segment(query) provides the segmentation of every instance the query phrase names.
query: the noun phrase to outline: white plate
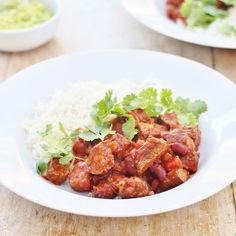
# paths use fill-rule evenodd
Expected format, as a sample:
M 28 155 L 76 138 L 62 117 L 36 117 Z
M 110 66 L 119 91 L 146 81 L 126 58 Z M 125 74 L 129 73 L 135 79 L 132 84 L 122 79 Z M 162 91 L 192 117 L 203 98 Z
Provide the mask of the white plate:
M 191 43 L 207 46 L 213 47 L 235 49 L 236 47 L 236 37 L 219 36 L 211 35 L 207 33 L 200 33 L 192 31 L 178 25 L 174 22 L 169 19 L 166 15 L 166 0 L 121 0 L 122 4 L 129 13 L 137 20 L 148 27 L 158 32 L 173 38 Z
M 236 95 L 236 89 L 233 83 L 220 74 L 205 66 L 186 59 L 166 54 L 146 51 L 126 50 L 115 50 L 92 53 L 81 53 L 64 56 L 46 61 L 33 66 L 15 75 L 0 86 L 0 179 L 2 184 L 17 194 L 38 204 L 63 211 L 82 215 L 122 217 L 127 216 L 137 216 L 165 212 L 189 205 L 208 197 L 230 184 L 236 177 L 236 163 L 235 159 L 236 153 L 236 111 L 235 107 Z M 123 78 L 127 78 L 138 83 L 150 75 L 156 79 L 157 84 L 173 89 L 175 95 L 187 96 L 193 99 L 200 98 L 208 103 L 209 109 L 200 122 L 203 133 L 199 171 L 187 182 L 169 191 L 143 198 L 120 200 L 111 200 L 91 198 L 79 194 L 79 193 L 66 191 L 46 181 L 35 173 L 35 166 L 31 154 L 24 143 L 24 133 L 21 126 L 27 118 L 32 116 L 34 107 L 39 101 L 43 101 L 58 88 L 62 89 L 79 80 L 97 80 L 104 84 Z

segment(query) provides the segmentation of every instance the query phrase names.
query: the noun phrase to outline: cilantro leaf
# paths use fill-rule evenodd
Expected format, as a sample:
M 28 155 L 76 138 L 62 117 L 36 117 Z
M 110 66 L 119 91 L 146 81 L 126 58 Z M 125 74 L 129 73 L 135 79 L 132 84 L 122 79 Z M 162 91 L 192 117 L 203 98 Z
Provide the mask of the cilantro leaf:
M 69 137 L 69 136 L 64 127 L 62 123 L 60 122 L 59 121 L 58 126 L 59 130 L 66 136 L 64 137 Z
M 76 129 L 72 131 L 69 136 L 70 136 L 71 140 L 74 141 L 78 138 L 80 131 L 80 129 Z
M 162 106 L 166 109 L 167 109 L 167 110 L 172 108 L 174 103 L 172 96 L 172 91 L 169 89 L 162 89 L 161 92 L 161 96 L 160 101 Z
M 50 134 L 53 128 L 53 125 L 51 124 L 47 124 L 44 131 L 39 134 L 43 135 L 41 136 L 44 137 Z
M 191 100 L 187 98 L 177 97 L 175 101 L 175 111 L 178 113 L 190 113 L 196 116 L 197 119 L 199 117 L 201 113 L 203 113 L 207 111 L 207 106 L 205 102 L 201 100 L 197 100 L 193 102 L 189 101 Z
M 196 125 L 198 124 L 198 120 L 196 116 L 195 116 L 191 113 L 181 113 L 177 114 L 178 118 L 183 125 Z
M 110 114 L 112 109 L 117 102 L 117 97 L 113 97 L 113 93 L 112 90 L 108 90 L 106 93 L 104 98 L 98 102 L 93 106 L 94 110 L 92 113 L 92 117 L 97 124 L 102 124 L 105 117 Z
M 48 163 L 43 161 L 40 161 L 36 163 L 36 169 L 38 174 L 43 175 L 46 171 L 48 167 Z
M 118 104 L 115 104 L 111 110 L 112 115 L 113 114 L 116 114 L 120 116 L 124 115 L 126 112 L 127 111 L 123 108 L 121 108 L 123 107 Z
M 112 127 L 109 127 L 97 125 L 94 127 L 86 127 L 86 130 L 80 131 L 79 136 L 81 138 L 85 140 L 86 141 L 92 141 L 97 139 L 104 140 L 105 137 L 110 134 L 114 134 L 116 132 L 112 130 Z
M 60 157 L 59 162 L 61 165 L 66 165 L 73 159 L 73 155 L 68 155 L 70 154 Z
M 128 111 L 135 109 L 144 109 L 146 113 L 150 116 L 154 116 L 158 114 L 160 114 L 160 107 L 157 107 L 157 101 L 158 103 L 157 96 L 157 90 L 154 88 L 150 88 L 152 87 L 141 90 L 140 93 L 138 95 L 134 94 L 133 93 L 124 97 L 122 103 L 123 107 Z
M 79 137 L 85 140 L 86 141 L 92 141 L 98 139 L 98 135 L 95 133 L 89 130 L 86 130 L 82 132 L 79 134 Z
M 133 94 L 135 93 L 130 93 L 132 94 L 129 94 L 124 97 L 123 98 L 122 105 L 125 110 L 128 111 L 132 110 L 131 102 L 132 103 L 136 98 L 137 100 L 137 95 Z
M 128 139 L 132 140 L 137 133 L 138 132 L 136 128 L 135 127 L 135 119 L 131 116 L 129 116 L 127 120 L 122 126 L 122 130 L 124 134 Z
M 43 139 L 43 143 L 39 146 L 43 149 L 48 160 L 55 157 L 59 158 L 59 162 L 64 165 L 69 163 L 74 157 L 72 153 L 72 145 L 75 137 L 70 136 L 65 129 L 62 123 L 60 121 L 57 128 L 61 131 L 62 135 L 54 135 L 52 132 L 53 126 L 51 125 L 47 125 L 45 130 L 42 134 Z

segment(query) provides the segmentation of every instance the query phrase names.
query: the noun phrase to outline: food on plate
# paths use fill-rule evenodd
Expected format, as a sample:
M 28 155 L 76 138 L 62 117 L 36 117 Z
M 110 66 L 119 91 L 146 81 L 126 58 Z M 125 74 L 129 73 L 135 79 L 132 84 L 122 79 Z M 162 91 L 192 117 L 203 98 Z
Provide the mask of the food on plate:
M 98 89 L 99 99 L 95 103 L 91 96 L 97 97 L 96 92 L 92 95 L 92 87 L 90 83 L 91 89 L 83 85 L 84 90 L 76 87 L 68 92 L 60 94 L 46 104 L 47 110 L 44 105 L 38 111 L 35 118 L 30 121 L 26 126 L 27 139 L 34 154 L 37 153 L 39 158 L 36 165 L 37 171 L 42 177 L 56 185 L 60 185 L 66 182 L 72 189 L 78 192 L 88 192 L 89 196 L 100 198 L 132 198 L 148 196 L 173 188 L 187 181 L 198 169 L 199 153 L 199 148 L 201 137 L 201 132 L 198 125 L 199 116 L 207 110 L 206 104 L 201 100 L 192 101 L 187 98 L 178 97 L 174 98 L 170 89 L 162 89 L 158 91 L 153 87 L 144 88 L 138 91 L 132 91 L 118 99 L 113 90 L 108 90 L 102 98 Z M 34 126 L 39 127 L 38 123 L 43 124 L 36 134 Z M 74 101 L 74 97 L 79 95 L 81 99 Z M 58 119 L 63 121 L 55 122 L 55 118 Z M 83 116 L 77 118 L 78 113 Z M 60 109 L 56 110 L 59 105 Z M 40 122 L 43 117 L 44 121 Z
M 0 30 L 9 30 L 22 29 L 29 28 L 47 21 L 52 17 L 53 13 L 48 9 L 40 2 L 36 0 L 2 0 L 4 1 L 0 3 Z
M 167 0 L 167 14 L 169 18 L 190 29 L 198 30 L 202 28 L 207 29 L 208 32 L 215 34 L 221 34 L 231 36 L 236 36 L 236 0 Z

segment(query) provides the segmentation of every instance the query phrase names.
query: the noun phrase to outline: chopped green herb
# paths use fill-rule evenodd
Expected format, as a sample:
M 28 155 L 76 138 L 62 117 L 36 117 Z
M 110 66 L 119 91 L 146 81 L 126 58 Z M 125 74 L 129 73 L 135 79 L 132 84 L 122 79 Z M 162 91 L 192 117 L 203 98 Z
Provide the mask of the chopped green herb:
M 207 111 L 207 106 L 205 102 L 201 100 L 197 100 L 193 102 L 190 101 L 190 99 L 179 97 L 177 97 L 175 101 L 175 106 L 174 111 L 175 111 L 180 114 L 182 113 L 184 114 L 189 113 L 193 115 L 198 119 L 199 115 Z
M 97 139 L 104 140 L 105 137 L 110 134 L 114 134 L 116 132 L 114 131 L 113 131 L 111 126 L 109 127 L 101 126 L 97 125 L 94 127 L 86 127 L 86 130 L 82 131 L 79 133 L 79 137 L 85 140 L 86 141 L 92 141 Z
M 64 137 L 69 137 L 69 136 L 64 127 L 62 123 L 60 122 L 59 121 L 58 127 L 61 132 L 66 136 Z
M 172 91 L 169 89 L 161 89 L 159 97 L 156 88 L 146 88 L 136 94 L 132 93 L 124 97 L 121 103 L 118 104 L 117 97 L 113 96 L 112 90 L 107 91 L 104 98 L 93 106 L 94 110 L 92 116 L 94 123 L 94 127 L 85 127 L 85 129 L 77 129 L 71 132 L 72 133 L 67 132 L 63 124 L 59 121 L 58 129 L 62 135 L 55 135 L 53 132 L 53 124 L 47 124 L 44 131 L 40 133 L 43 139 L 41 146 L 45 153 L 45 157 L 44 160 L 37 163 L 37 172 L 43 174 L 47 169 L 48 162 L 53 158 L 58 158 L 60 164 L 64 165 L 68 164 L 75 159 L 81 159 L 73 155 L 72 147 L 75 140 L 79 137 L 87 141 L 100 140 L 104 140 L 107 136 L 116 133 L 112 128 L 112 122 L 117 117 L 123 117 L 126 121 L 122 126 L 122 130 L 124 134 L 128 139 L 132 140 L 137 133 L 135 118 L 129 114 L 129 111 L 135 109 L 144 109 L 150 117 L 154 117 L 162 113 L 176 112 L 183 125 L 197 125 L 200 114 L 201 114 L 207 111 L 207 106 L 205 102 L 201 100 L 192 101 L 187 98 L 178 97 L 174 100 L 172 96 Z
M 44 137 L 48 135 L 52 130 L 53 127 L 52 124 L 47 124 L 44 131 L 42 132 L 41 133 L 42 136 Z
M 172 91 L 169 89 L 162 89 L 161 92 L 161 96 L 160 101 L 162 106 L 167 110 L 171 109 L 173 106 L 174 102 L 172 98 Z
M 36 163 L 36 169 L 38 174 L 42 175 L 46 172 L 48 164 L 46 163 L 48 162 L 39 161 L 41 162 Z
M 122 102 L 123 108 L 127 110 L 127 111 L 135 109 L 144 109 L 149 116 L 154 116 L 160 114 L 160 108 L 158 108 L 157 103 L 158 102 L 157 97 L 157 90 L 154 88 L 147 88 L 142 90 L 141 90 L 139 94 L 132 94 L 125 96 Z
M 126 122 L 122 125 L 122 130 L 124 134 L 128 139 L 132 140 L 137 133 L 138 132 L 136 128 L 135 127 L 135 120 L 132 116 L 128 116 L 128 118 Z
M 43 144 L 42 142 L 41 147 L 44 151 L 47 159 L 49 160 L 56 157 L 59 158 L 59 162 L 64 165 L 69 163 L 74 157 L 72 153 L 72 145 L 76 138 L 76 136 L 75 131 L 71 133 L 71 135 L 68 134 L 65 129 L 62 123 L 60 121 L 57 128 L 62 132 L 62 136 L 57 136 L 52 133 L 53 129 L 53 125 L 51 124 L 47 124 L 44 132 L 42 133 L 41 133 L 43 140 Z
M 110 114 L 112 114 L 112 110 L 117 103 L 117 97 L 113 97 L 113 93 L 112 90 L 108 90 L 106 93 L 104 98 L 98 102 L 93 106 L 94 110 L 92 113 L 92 117 L 97 124 L 102 124 L 104 123 L 104 119 Z M 118 110 L 117 106 L 116 108 L 116 112 Z

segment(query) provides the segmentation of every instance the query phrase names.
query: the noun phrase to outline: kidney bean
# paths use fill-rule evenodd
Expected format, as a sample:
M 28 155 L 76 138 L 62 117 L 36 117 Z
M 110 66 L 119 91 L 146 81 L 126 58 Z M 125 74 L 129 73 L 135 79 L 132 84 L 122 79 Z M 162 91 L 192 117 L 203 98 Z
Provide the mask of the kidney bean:
M 183 144 L 176 142 L 171 144 L 171 148 L 174 153 L 179 156 L 185 156 L 188 152 L 189 151 L 187 146 L 186 146 Z
M 155 164 L 150 168 L 151 172 L 157 176 L 160 181 L 163 181 L 166 177 L 166 172 L 164 168 L 159 164 L 155 163 L 157 164 Z
M 127 157 L 124 161 L 124 169 L 126 174 L 132 176 L 136 175 L 136 170 L 137 172 L 134 161 L 132 157 Z
M 160 185 L 158 180 L 156 179 L 155 179 L 151 182 L 151 186 L 153 190 L 156 190 L 159 186 Z
M 83 156 L 87 155 L 88 151 L 89 143 L 86 141 L 80 138 L 74 142 L 72 149 L 75 156 Z

